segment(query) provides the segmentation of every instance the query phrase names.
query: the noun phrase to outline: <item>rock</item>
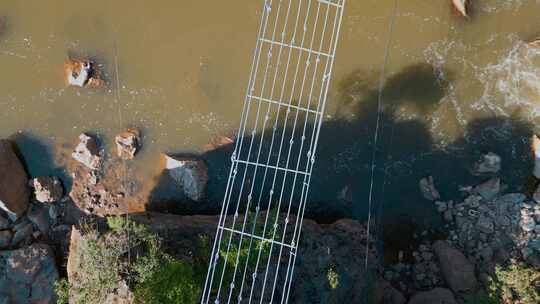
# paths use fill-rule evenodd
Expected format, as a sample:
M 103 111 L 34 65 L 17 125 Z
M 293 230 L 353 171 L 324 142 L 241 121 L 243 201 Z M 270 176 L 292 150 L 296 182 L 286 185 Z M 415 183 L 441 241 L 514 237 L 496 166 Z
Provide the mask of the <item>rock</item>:
M 183 190 L 187 197 L 194 201 L 201 201 L 205 196 L 206 188 L 208 180 L 207 167 L 203 161 L 199 159 L 186 157 L 184 158 L 176 158 L 171 156 L 165 155 L 165 169 L 173 179 Z
M 522 217 L 519 223 L 520 226 L 522 230 L 526 232 L 530 232 L 534 230 L 536 226 L 535 220 L 531 217 Z
M 437 206 L 437 210 L 440 214 L 441 213 L 445 212 L 448 208 L 448 204 L 445 202 L 436 201 L 435 204 Z
M 380 279 L 377 283 L 374 292 L 374 303 L 379 304 L 402 304 L 406 303 L 406 300 L 402 293 L 390 284 L 384 280 Z
M 71 156 L 77 161 L 84 165 L 88 168 L 92 170 L 97 170 L 101 167 L 102 161 L 97 141 L 95 138 L 84 133 L 79 136 L 79 142 Z
M 117 150 L 117 156 L 123 159 L 128 160 L 133 159 L 140 148 L 141 144 L 140 132 L 137 129 L 131 128 L 123 132 L 115 137 L 115 141 Z
M 535 38 L 537 39 L 534 39 L 528 42 L 527 43 L 528 46 L 534 48 L 540 48 L 540 38 Z
M 443 288 L 436 288 L 429 291 L 423 292 L 419 292 L 412 296 L 408 304 L 457 304 L 454 296 L 450 290 Z
M 498 178 L 493 178 L 475 187 L 473 191 L 481 196 L 486 200 L 490 200 L 494 198 L 500 191 L 500 179 Z
M 428 200 L 433 201 L 440 199 L 440 195 L 434 184 L 434 180 L 432 176 L 429 176 L 429 177 L 421 179 L 419 183 L 420 191 L 421 191 L 424 198 Z
M 0 140 L 0 208 L 6 211 L 9 217 L 13 220 L 15 220 L 21 216 L 26 210 L 28 208 L 30 192 L 28 188 L 28 177 L 22 164 L 15 152 L 11 143 L 6 140 Z
M 474 167 L 473 172 L 475 175 L 490 174 L 499 172 L 501 168 L 501 159 L 497 154 L 490 152 L 487 154 L 482 156 L 482 159 L 477 162 Z
M 4 218 L 0 213 L 0 230 L 2 230 L 6 229 L 10 227 L 10 223 L 8 219 Z
M 65 62 L 64 67 L 64 73 L 65 81 L 66 85 L 81 87 L 87 87 L 85 86 L 96 87 L 102 87 L 105 83 L 101 78 L 98 71 L 97 71 L 93 62 L 87 59 L 70 59 Z
M 54 254 L 49 246 L 42 244 L 34 244 L 28 247 L 16 250 L 0 252 L 0 261 L 5 261 L 0 268 L 0 303 L 21 304 L 33 303 L 48 304 L 56 303 L 56 296 L 54 290 L 54 284 L 59 277 L 55 262 Z
M 492 234 L 494 231 L 494 225 L 493 221 L 489 218 L 485 216 L 480 216 L 477 222 L 476 226 L 479 231 L 486 234 Z
M 434 252 L 438 259 L 442 274 L 444 279 L 452 290 L 457 293 L 471 291 L 475 289 L 477 284 L 474 265 L 470 262 L 467 259 L 460 251 L 454 248 L 444 241 L 436 241 L 433 246 Z
M 448 210 L 443 213 L 443 219 L 447 222 L 452 222 L 453 220 L 453 216 L 452 211 Z
M 46 206 L 42 206 L 35 204 L 31 206 L 27 216 L 30 221 L 36 226 L 41 233 L 46 234 L 48 233 L 50 228 L 51 222 L 49 215 L 49 210 Z
M 64 192 L 61 181 L 58 177 L 37 177 L 32 180 L 32 184 L 34 188 L 35 197 L 37 201 L 44 203 L 51 203 L 59 201 L 62 197 Z
M 535 162 L 534 164 L 533 175 L 538 179 L 540 179 L 540 139 L 537 135 L 533 135 L 531 141 L 531 147 L 532 149 Z
M 28 222 L 23 222 L 18 228 L 17 226 L 14 228 L 15 232 L 11 244 L 12 246 L 16 246 L 31 236 L 33 231 L 32 224 Z
M 4 249 L 9 247 L 11 243 L 12 237 L 12 232 L 8 230 L 2 230 L 4 231 L 0 231 L 0 249 Z
M 516 205 L 522 203 L 527 198 L 525 194 L 519 193 L 509 193 L 511 194 L 506 194 L 499 197 L 495 200 L 495 204 L 498 205 L 507 204 Z
M 540 184 L 535 191 L 533 195 L 533 199 L 536 203 L 540 203 Z

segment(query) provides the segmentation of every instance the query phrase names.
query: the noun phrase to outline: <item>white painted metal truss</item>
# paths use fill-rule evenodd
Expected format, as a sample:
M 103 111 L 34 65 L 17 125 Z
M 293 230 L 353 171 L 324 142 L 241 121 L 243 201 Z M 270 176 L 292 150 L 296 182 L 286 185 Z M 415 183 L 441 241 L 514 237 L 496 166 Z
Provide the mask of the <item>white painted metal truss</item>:
M 304 214 L 323 116 L 333 68 L 345 0 L 265 0 L 261 15 L 261 22 L 235 148 L 231 158 L 232 162 L 203 292 L 201 303 L 287 303 L 289 298 Z

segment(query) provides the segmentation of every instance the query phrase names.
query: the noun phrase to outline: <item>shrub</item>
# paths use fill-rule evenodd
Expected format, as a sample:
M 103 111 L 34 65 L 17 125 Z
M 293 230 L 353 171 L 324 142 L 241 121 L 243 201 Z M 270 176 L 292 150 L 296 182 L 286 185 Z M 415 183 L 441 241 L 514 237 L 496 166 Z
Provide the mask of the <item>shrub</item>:
M 338 274 L 333 267 L 330 267 L 328 270 L 327 274 L 327 278 L 329 285 L 331 289 L 335 289 L 338 287 L 339 283 L 339 276 Z
M 488 286 L 490 298 L 496 302 L 492 303 L 510 303 L 531 304 L 540 303 L 540 272 L 534 269 L 525 266 L 513 264 L 506 268 L 503 268 L 497 265 L 495 272 L 495 276 L 491 278 Z
M 69 286 L 70 288 L 68 281 L 64 278 L 55 282 L 54 287 L 55 292 L 57 296 L 57 304 L 67 304 L 69 301 Z
M 63 280 L 57 282 L 56 291 L 59 299 L 57 303 L 67 303 L 71 294 L 71 299 L 74 303 L 83 304 L 105 303 L 108 296 L 116 291 L 122 286 L 127 286 L 132 290 L 137 303 L 197 303 L 201 293 L 201 279 L 195 274 L 194 265 L 189 264 L 175 259 L 164 252 L 156 235 L 152 233 L 144 226 L 128 220 L 122 217 L 108 217 L 107 222 L 109 229 L 106 233 L 101 233 L 92 225 L 83 225 L 81 238 L 75 256 L 79 260 L 77 273 L 71 282 Z

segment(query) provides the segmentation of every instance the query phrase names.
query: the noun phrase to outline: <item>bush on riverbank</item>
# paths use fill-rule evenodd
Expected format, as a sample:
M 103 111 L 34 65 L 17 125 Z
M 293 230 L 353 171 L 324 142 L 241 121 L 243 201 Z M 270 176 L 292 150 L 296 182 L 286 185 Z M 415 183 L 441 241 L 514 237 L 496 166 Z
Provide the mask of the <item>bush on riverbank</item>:
M 83 226 L 83 239 L 80 243 L 77 256 L 83 260 L 75 276 L 69 283 L 65 280 L 59 281 L 56 285 L 56 290 L 58 297 L 58 303 L 65 303 L 70 299 L 75 303 L 85 304 L 104 303 L 114 295 L 131 298 L 137 303 L 196 303 L 200 297 L 203 268 L 173 258 L 164 252 L 156 235 L 152 233 L 144 226 L 128 220 L 122 217 L 108 217 L 107 222 L 109 229 L 106 233 L 100 233 L 95 225 L 87 224 Z

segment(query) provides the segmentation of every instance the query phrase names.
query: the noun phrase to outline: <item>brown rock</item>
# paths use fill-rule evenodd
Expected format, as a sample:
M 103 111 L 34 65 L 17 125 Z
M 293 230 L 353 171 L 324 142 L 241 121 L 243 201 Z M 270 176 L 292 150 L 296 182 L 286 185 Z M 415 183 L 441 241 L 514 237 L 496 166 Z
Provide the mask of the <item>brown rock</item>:
M 460 15 L 464 17 L 468 17 L 468 13 L 469 9 L 470 1 L 466 0 L 452 0 L 452 4 L 454 8 Z
M 51 203 L 59 201 L 63 195 L 63 189 L 61 181 L 58 177 L 37 177 L 32 180 L 32 182 L 34 189 L 35 196 L 37 201 L 44 203 Z
M 450 290 L 443 288 L 436 288 L 429 291 L 423 292 L 419 292 L 412 296 L 408 304 L 457 304 L 454 296 Z
M 471 291 L 476 288 L 477 282 L 475 275 L 475 269 L 473 264 L 458 250 L 454 248 L 444 241 L 436 241 L 433 245 L 434 251 L 438 259 L 443 277 L 452 290 L 457 293 Z
M 102 163 L 102 160 L 96 138 L 90 136 L 84 133 L 79 136 L 79 142 L 71 156 L 77 161 L 84 165 L 88 168 L 92 170 L 96 170 L 100 168 Z
M 13 220 L 21 216 L 26 210 L 28 208 L 30 192 L 28 188 L 28 178 L 24 168 L 21 162 L 15 153 L 10 142 L 6 140 L 0 140 L 0 207 L 7 212 L 9 217 Z
M 140 132 L 137 129 L 131 128 L 115 137 L 115 141 L 117 150 L 117 156 L 123 159 L 128 160 L 133 159 L 140 148 L 141 144 Z
M 96 87 L 100 87 L 104 85 L 104 81 L 101 79 L 99 71 L 96 70 L 95 63 L 87 59 L 68 59 L 64 65 L 64 77 L 66 85 L 81 87 L 87 87 L 85 86 Z

